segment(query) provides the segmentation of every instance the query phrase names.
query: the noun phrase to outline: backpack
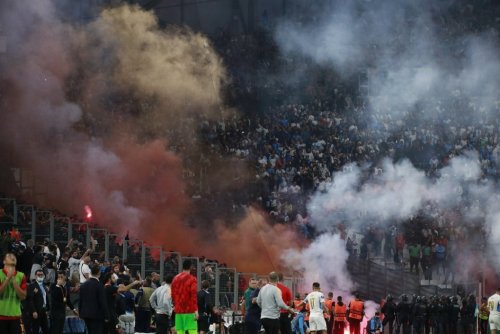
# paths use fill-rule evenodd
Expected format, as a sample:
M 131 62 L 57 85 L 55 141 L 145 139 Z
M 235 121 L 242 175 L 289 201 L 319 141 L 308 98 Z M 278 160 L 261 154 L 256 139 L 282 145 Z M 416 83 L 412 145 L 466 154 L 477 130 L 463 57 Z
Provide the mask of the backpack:
M 444 246 L 442 245 L 438 245 L 436 248 L 436 258 L 442 260 L 445 258 L 445 252 L 446 250 Z

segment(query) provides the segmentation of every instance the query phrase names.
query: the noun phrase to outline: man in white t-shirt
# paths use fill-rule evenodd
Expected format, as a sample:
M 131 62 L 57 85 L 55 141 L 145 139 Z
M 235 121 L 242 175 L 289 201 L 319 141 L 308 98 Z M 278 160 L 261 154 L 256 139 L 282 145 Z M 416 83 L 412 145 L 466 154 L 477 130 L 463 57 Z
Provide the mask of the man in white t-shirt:
M 87 255 L 83 257 L 82 256 L 82 260 L 79 266 L 80 283 L 82 284 L 86 282 L 90 277 L 90 275 L 91 271 L 89 266 L 90 260 L 91 260 L 89 255 Z
M 311 333 L 326 333 L 327 329 L 327 325 L 324 317 L 324 313 L 328 313 L 324 303 L 325 299 L 324 294 L 320 290 L 320 285 L 317 281 L 312 284 L 313 291 L 307 295 L 303 302 L 296 307 L 296 309 L 301 307 L 305 304 L 309 304 L 310 313 L 309 322 L 309 328 Z
M 500 288 L 498 288 L 495 294 L 488 298 L 488 307 L 490 311 L 489 318 L 489 323 L 491 331 L 491 334 L 496 334 L 500 329 Z

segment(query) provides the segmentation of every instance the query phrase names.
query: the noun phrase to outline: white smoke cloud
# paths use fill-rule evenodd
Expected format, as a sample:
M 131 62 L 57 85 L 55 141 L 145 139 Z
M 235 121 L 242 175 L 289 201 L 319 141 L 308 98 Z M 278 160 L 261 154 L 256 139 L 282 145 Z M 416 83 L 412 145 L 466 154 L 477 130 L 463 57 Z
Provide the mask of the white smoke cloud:
M 345 260 L 348 254 L 345 248 L 344 241 L 340 239 L 339 235 L 329 234 L 322 234 L 308 247 L 302 250 L 291 249 L 284 252 L 282 259 L 285 264 L 304 274 L 304 287 L 310 288 L 313 282 L 318 282 L 321 284 L 323 291 L 332 290 L 345 294 L 350 292 L 353 287 L 347 271 Z
M 435 178 L 428 178 L 423 171 L 417 169 L 407 160 L 395 163 L 388 159 L 384 160 L 381 165 L 382 172 L 378 175 L 371 175 L 367 178 L 368 169 L 354 165 L 347 166 L 346 170 L 335 174 L 332 182 L 324 193 L 319 193 L 314 196 L 309 203 L 308 209 L 312 223 L 321 231 L 330 231 L 333 224 L 344 222 L 358 228 L 371 222 L 382 222 L 403 221 L 417 215 L 427 204 L 431 203 L 442 211 L 450 209 L 462 204 L 468 204 L 477 200 L 481 200 L 490 195 L 492 187 L 478 187 L 482 174 L 477 153 L 469 152 L 467 154 L 453 158 L 448 165 L 438 171 L 439 177 Z
M 455 28 L 469 24 L 465 22 L 446 22 L 443 17 L 456 15 L 451 13 L 457 5 L 447 1 L 359 1 L 333 1 L 331 9 L 326 7 L 320 20 L 308 25 L 292 20 L 282 22 L 277 28 L 276 39 L 284 52 L 304 55 L 323 65 L 331 66 L 340 74 L 348 78 L 367 69 L 366 84 L 368 88 L 367 104 L 373 114 L 389 114 L 393 120 L 402 120 L 416 109 L 421 110 L 423 118 L 436 117 L 439 110 L 447 117 L 458 114 L 480 120 L 486 116 L 493 117 L 498 113 L 498 100 L 500 65 L 500 50 L 495 39 L 496 32 L 486 31 L 475 34 L 465 33 Z M 468 108 L 457 109 L 453 101 L 459 97 Z
M 438 170 L 436 177 L 430 177 L 416 168 L 407 160 L 395 163 L 388 159 L 384 160 L 380 166 L 382 171 L 376 175 L 369 174 L 369 167 L 346 166 L 344 170 L 335 174 L 332 183 L 328 185 L 325 192 L 314 194 L 308 205 L 309 219 L 316 228 L 322 234 L 303 250 L 288 250 L 282 258 L 291 268 L 303 272 L 306 287 L 316 280 L 332 290 L 340 291 L 343 296 L 348 296 L 350 292 L 356 290 L 346 269 L 348 255 L 345 249 L 345 241 L 337 234 L 332 234 L 337 223 L 346 223 L 352 231 L 362 231 L 364 227 L 376 222 L 386 226 L 395 221 L 402 222 L 418 215 L 442 214 L 451 211 L 461 211 L 465 217 L 460 223 L 467 224 L 479 221 L 484 222 L 489 230 L 489 242 L 493 245 L 500 244 L 500 196 L 497 190 L 498 186 L 494 181 L 483 179 L 478 154 L 468 151 L 465 155 L 453 158 L 448 165 Z

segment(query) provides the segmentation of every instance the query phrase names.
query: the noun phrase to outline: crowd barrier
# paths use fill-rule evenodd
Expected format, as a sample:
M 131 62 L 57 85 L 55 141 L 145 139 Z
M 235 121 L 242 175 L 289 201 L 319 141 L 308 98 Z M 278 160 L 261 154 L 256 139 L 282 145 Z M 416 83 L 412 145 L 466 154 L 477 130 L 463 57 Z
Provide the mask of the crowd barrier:
M 191 256 L 183 256 L 180 252 L 166 251 L 161 246 L 149 245 L 142 240 L 125 237 L 103 228 L 92 222 L 84 221 L 77 221 L 73 218 L 56 215 L 52 212 L 47 210 L 41 210 L 31 204 L 18 204 L 15 198 L 0 198 L 0 207 L 3 213 L 0 217 L 0 224 L 7 224 L 20 232 L 23 240 L 31 239 L 38 243 L 46 240 L 57 243 L 62 250 L 71 241 L 87 248 L 94 247 L 94 255 L 105 261 L 111 261 L 116 257 L 123 259 L 127 264 L 133 275 L 139 274 L 143 278 L 155 272 L 159 274 L 162 281 L 168 275 L 174 276 L 182 270 L 182 260 L 190 259 L 195 265 L 192 273 L 197 277 L 199 290 L 204 279 L 210 282 L 209 302 L 213 305 L 229 310 L 236 310 L 248 285 L 249 278 L 267 278 L 257 273 L 238 272 L 237 268 L 228 268 L 202 258 Z M 285 275 L 284 282 L 291 290 L 294 295 L 298 290 L 301 280 L 299 274 Z

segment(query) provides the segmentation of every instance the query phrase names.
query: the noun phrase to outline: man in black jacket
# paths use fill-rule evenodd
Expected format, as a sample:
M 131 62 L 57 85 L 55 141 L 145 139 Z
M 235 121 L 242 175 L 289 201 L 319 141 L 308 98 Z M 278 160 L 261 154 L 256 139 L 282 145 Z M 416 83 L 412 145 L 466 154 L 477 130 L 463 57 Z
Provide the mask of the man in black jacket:
M 105 322 L 107 322 L 109 318 L 109 312 L 106 301 L 104 286 L 99 282 L 100 268 L 96 265 L 91 266 L 91 274 L 89 279 L 80 286 L 79 306 L 78 308 L 80 316 L 85 322 L 89 334 L 103 334 L 104 330 Z
M 32 324 L 31 324 L 33 333 L 39 333 L 41 328 L 43 334 L 49 334 L 47 311 L 49 308 L 49 296 L 48 291 L 44 284 L 45 275 L 41 269 L 35 271 L 36 281 L 31 283 L 28 287 L 27 296 L 25 304 L 27 309 L 27 313 L 31 315 Z
M 209 304 L 209 294 L 208 290 L 210 285 L 209 281 L 205 280 L 201 283 L 202 290 L 197 292 L 197 300 L 199 316 L 198 321 L 198 330 L 199 334 L 203 334 L 208 333 L 209 329 L 209 316 L 212 308 Z
M 427 307 L 421 297 L 417 297 L 416 302 L 414 306 L 412 311 L 413 319 L 412 323 L 413 327 L 413 332 L 416 334 L 423 334 L 425 329 L 425 323 L 427 316 Z
M 401 297 L 401 301 L 397 304 L 396 308 L 397 324 L 397 330 L 396 328 L 397 333 L 399 333 L 401 326 L 403 330 L 403 334 L 409 334 L 410 332 L 410 322 L 411 308 L 411 304 L 409 303 L 408 296 L 404 293 Z
M 69 295 L 69 289 L 66 284 L 66 276 L 64 271 L 60 271 L 57 275 L 57 279 L 56 284 L 52 285 L 50 293 L 51 297 L 51 319 L 50 334 L 63 334 L 64 325 L 66 316 L 66 306 L 69 306 L 75 315 L 78 315 L 78 313 L 74 308 L 70 300 Z
M 382 310 L 381 310 L 384 315 L 384 317 L 382 325 L 385 327 L 388 325 L 389 331 L 392 334 L 393 332 L 394 323 L 396 310 L 396 305 L 393 299 L 392 295 L 389 294 L 386 299 L 386 303 L 383 305 Z

